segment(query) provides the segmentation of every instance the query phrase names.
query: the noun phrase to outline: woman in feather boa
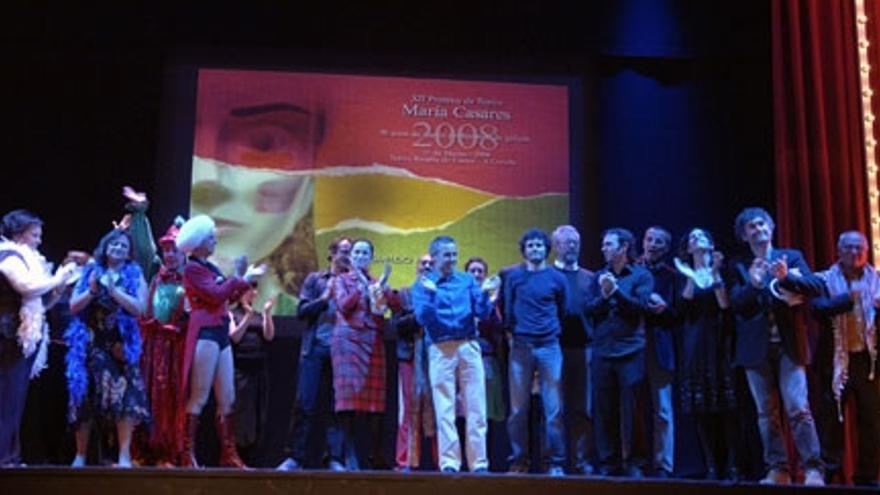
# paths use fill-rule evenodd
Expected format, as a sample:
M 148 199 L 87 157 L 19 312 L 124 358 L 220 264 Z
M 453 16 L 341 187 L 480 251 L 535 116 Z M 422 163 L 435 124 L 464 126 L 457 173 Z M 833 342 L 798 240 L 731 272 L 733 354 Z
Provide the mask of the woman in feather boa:
M 24 410 L 29 380 L 45 366 L 47 328 L 44 319 L 43 295 L 64 284 L 75 272 L 77 264 L 71 263 L 63 266 L 53 275 L 49 274 L 48 265 L 38 250 L 42 237 L 42 220 L 26 210 L 16 210 L 4 215 L 2 222 L 2 237 L 0 241 L 0 318 L 0 465 L 17 465 L 20 461 L 19 428 Z
M 146 291 L 146 284 L 140 267 L 131 260 L 131 239 L 125 231 L 113 230 L 102 238 L 94 254 L 95 262 L 88 264 L 74 290 L 70 303 L 73 318 L 65 334 L 65 340 L 69 348 L 66 360 L 69 397 L 68 421 L 76 425 L 76 440 L 77 454 L 71 466 L 79 467 L 85 464 L 90 427 L 93 419 L 98 418 L 115 422 L 119 449 L 117 467 L 131 467 L 130 446 L 132 430 L 136 424 L 149 418 L 149 414 L 144 383 L 140 372 L 141 337 L 137 321 L 143 310 Z

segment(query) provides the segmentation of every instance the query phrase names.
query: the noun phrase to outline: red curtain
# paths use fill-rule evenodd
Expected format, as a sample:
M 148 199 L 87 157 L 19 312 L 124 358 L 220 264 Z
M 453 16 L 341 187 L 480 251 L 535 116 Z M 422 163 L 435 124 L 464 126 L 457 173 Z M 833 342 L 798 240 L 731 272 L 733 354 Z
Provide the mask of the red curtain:
M 771 19 L 772 38 L 773 88 L 777 231 L 779 245 L 801 248 L 814 270 L 824 269 L 836 260 L 836 237 L 844 230 L 856 229 L 866 233 L 869 223 L 865 173 L 855 11 L 854 0 L 773 0 Z M 855 417 L 850 406 L 847 416 L 843 474 L 848 481 L 853 473 Z M 870 25 L 880 21 L 880 2 L 870 0 Z M 872 42 L 872 51 L 876 54 L 880 41 Z M 880 59 L 873 66 L 880 71 Z M 880 90 L 874 101 L 880 100 Z
M 860 107 L 860 99 L 854 6 L 852 0 L 773 0 L 772 7 L 773 88 L 777 231 L 780 245 L 799 247 L 815 269 L 827 267 L 836 259 L 836 236 L 844 230 L 855 229 L 865 232 L 868 222 Z

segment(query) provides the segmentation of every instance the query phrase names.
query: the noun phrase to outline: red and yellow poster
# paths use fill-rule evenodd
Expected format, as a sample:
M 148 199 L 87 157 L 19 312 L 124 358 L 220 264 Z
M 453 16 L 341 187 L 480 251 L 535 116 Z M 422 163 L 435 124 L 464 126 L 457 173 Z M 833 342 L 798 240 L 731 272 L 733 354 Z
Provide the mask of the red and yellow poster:
M 374 242 L 376 263 L 392 262 L 391 286 L 409 285 L 414 280 L 415 262 L 436 235 L 451 235 L 458 241 L 460 269 L 469 256 L 484 256 L 492 270 L 521 260 L 517 242 L 524 229 L 535 226 L 549 230 L 568 221 L 569 136 L 568 87 L 563 85 L 317 74 L 306 73 L 202 69 L 199 73 L 192 181 L 191 214 L 209 214 L 218 223 L 218 245 L 215 257 L 221 268 L 231 269 L 233 258 L 245 253 L 251 261 L 265 261 L 273 268 L 261 291 L 286 293 L 278 312 L 289 314 L 306 273 L 326 265 L 327 246 L 336 236 L 365 237 Z

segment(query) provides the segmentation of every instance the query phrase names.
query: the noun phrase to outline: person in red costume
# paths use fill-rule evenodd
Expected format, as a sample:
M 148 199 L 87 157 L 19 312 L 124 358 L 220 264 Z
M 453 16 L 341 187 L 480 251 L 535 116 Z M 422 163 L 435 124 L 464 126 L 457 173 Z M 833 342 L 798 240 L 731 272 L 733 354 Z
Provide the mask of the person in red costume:
M 195 437 L 198 427 L 198 419 L 213 386 L 217 407 L 216 426 L 221 445 L 220 466 L 246 468 L 236 449 L 232 414 L 235 397 L 233 357 L 228 333 L 229 329 L 228 303 L 241 297 L 266 271 L 265 265 L 248 267 L 243 276 L 224 276 L 216 266 L 208 260 L 216 246 L 214 221 L 209 216 L 199 215 L 187 221 L 181 228 L 176 241 L 177 248 L 190 255 L 183 272 L 183 284 L 191 309 L 186 339 L 183 369 L 184 389 L 189 390 L 184 427 L 184 450 L 180 460 L 183 467 L 199 467 L 195 455 Z
M 183 448 L 182 413 L 187 399 L 182 374 L 185 335 L 188 315 L 185 305 L 183 282 L 184 255 L 174 244 L 183 220 L 179 217 L 159 240 L 162 264 L 158 271 L 149 284 L 146 311 L 139 321 L 143 342 L 141 365 L 151 409 L 152 421 L 149 429 L 137 437 L 138 456 L 144 461 L 167 467 L 178 464 L 178 457 Z
M 331 339 L 331 354 L 335 399 L 335 407 L 345 434 L 346 450 L 354 446 L 358 463 L 357 469 L 380 469 L 389 467 L 381 452 L 380 427 L 386 400 L 385 353 L 382 330 L 387 309 L 399 310 L 399 300 L 387 284 L 391 269 L 390 264 L 386 263 L 384 273 L 377 281 L 368 273 L 374 254 L 372 242 L 361 238 L 353 243 L 350 255 L 346 257 L 337 256 L 334 262 L 337 271 L 344 271 L 340 266 L 349 265 L 351 269 L 334 277 L 332 289 L 336 305 L 336 322 Z M 369 425 L 371 455 L 367 453 L 366 445 L 360 442 L 362 436 L 354 433 L 357 416 L 366 417 Z

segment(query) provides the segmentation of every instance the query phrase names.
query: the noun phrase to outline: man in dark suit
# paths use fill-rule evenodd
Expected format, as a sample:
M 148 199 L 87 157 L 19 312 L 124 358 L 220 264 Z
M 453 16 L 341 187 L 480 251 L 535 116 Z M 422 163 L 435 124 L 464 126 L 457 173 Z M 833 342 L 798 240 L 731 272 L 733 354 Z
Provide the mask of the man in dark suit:
M 735 228 L 737 238 L 748 244 L 751 255 L 736 259 L 732 265 L 731 301 L 736 323 L 735 363 L 744 367 L 750 390 L 755 403 L 768 472 L 761 484 L 791 484 L 788 457 L 782 437 L 780 418 L 780 397 L 786 413 L 796 447 L 805 469 L 804 485 L 824 485 L 823 467 L 818 437 L 808 401 L 805 367 L 809 360 L 804 323 L 806 300 L 820 294 L 823 288 L 821 280 L 813 274 L 799 250 L 774 248 L 772 242 L 774 223 L 769 214 L 761 208 L 748 207 L 736 217 Z
M 650 296 L 645 314 L 646 355 L 646 374 L 653 410 L 652 418 L 653 441 L 652 462 L 653 476 L 666 479 L 672 475 L 674 466 L 674 450 L 673 381 L 675 366 L 673 331 L 675 320 L 673 311 L 676 294 L 676 272 L 663 260 L 670 250 L 672 242 L 671 234 L 665 229 L 659 226 L 652 226 L 645 231 L 643 239 L 643 253 L 638 263 L 650 272 L 654 280 L 654 290 Z

